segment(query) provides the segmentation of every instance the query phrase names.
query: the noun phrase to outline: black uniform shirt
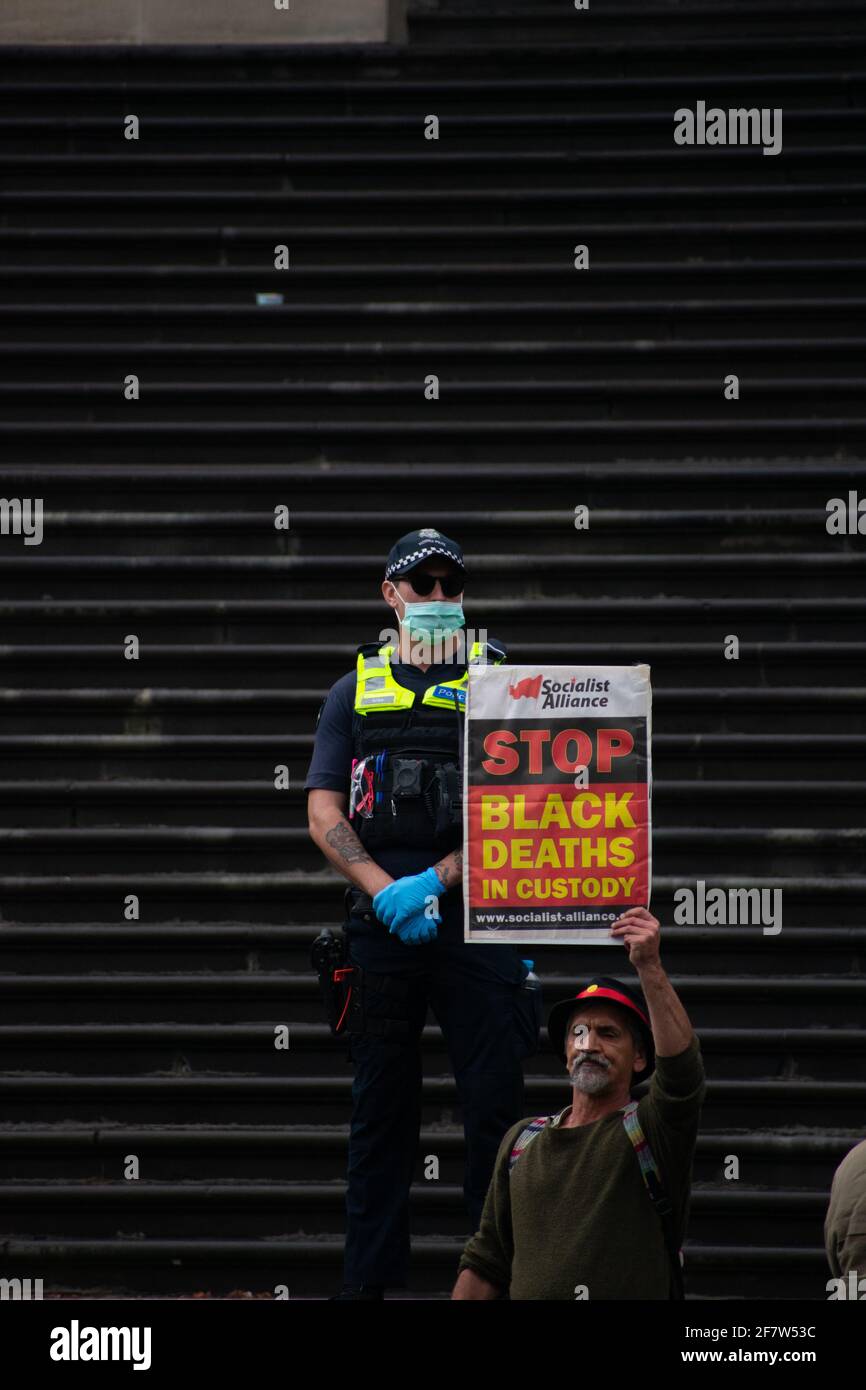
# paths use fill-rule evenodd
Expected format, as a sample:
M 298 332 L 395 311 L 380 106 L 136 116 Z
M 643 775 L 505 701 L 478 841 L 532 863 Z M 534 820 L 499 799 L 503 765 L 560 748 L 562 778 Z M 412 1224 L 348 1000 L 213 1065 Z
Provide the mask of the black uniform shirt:
M 356 674 L 355 669 L 337 680 L 331 688 L 322 708 L 316 732 L 314 749 L 303 790 L 324 789 L 345 793 L 349 797 L 352 761 L 354 755 L 352 731 Z M 444 857 L 441 851 L 395 846 L 377 850 L 373 856 L 378 864 L 395 878 L 421 872 Z M 402 685 L 421 695 L 432 683 L 457 679 L 466 671 L 466 661 L 431 664 L 425 672 L 419 666 L 392 661 L 391 669 L 395 679 Z M 444 926 L 450 924 L 462 927 L 462 892 L 458 886 L 439 897 Z M 498 648 L 502 645 L 493 638 L 487 638 L 491 645 Z

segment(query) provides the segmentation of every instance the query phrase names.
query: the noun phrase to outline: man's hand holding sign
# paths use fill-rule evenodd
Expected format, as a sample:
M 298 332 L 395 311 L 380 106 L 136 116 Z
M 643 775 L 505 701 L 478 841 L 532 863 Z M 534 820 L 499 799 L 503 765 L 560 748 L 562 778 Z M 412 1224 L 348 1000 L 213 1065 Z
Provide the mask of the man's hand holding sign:
M 610 936 L 622 942 L 628 952 L 630 962 L 637 971 L 648 1008 L 657 1054 L 667 1057 L 677 1055 L 690 1045 L 694 1032 L 685 1010 L 662 965 L 660 957 L 660 921 L 644 908 L 630 908 L 619 917 L 610 930 Z
M 615 921 L 610 930 L 610 935 L 621 941 L 628 951 L 630 963 L 639 969 L 659 962 L 660 922 L 646 908 L 637 907 L 628 909 Z
M 605 930 L 624 908 L 648 905 L 650 894 L 650 737 L 651 709 L 649 667 L 637 664 L 629 667 L 480 668 L 470 672 L 464 781 L 465 940 L 474 941 L 613 943 Z

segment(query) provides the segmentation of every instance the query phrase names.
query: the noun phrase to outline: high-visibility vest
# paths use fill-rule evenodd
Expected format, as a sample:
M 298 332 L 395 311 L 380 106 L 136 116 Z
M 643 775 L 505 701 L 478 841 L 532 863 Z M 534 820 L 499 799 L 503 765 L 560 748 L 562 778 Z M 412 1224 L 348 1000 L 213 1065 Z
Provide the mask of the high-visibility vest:
M 377 710 L 411 709 L 417 704 L 417 692 L 400 684 L 394 677 L 391 664 L 394 649 L 393 645 L 371 643 L 358 646 L 354 711 L 366 718 Z M 424 691 L 420 701 L 421 706 L 453 711 L 456 703 L 461 710 L 465 707 L 465 695 L 468 679 L 468 670 L 452 681 L 434 681 Z M 470 650 L 468 663 L 501 664 L 505 659 L 506 651 L 502 647 L 475 641 Z
M 433 680 L 422 692 L 411 690 L 397 681 L 392 670 L 393 644 L 363 643 L 358 649 L 353 720 L 353 771 L 357 763 L 365 763 L 365 786 L 371 787 L 373 801 L 364 808 L 373 814 L 352 813 L 352 824 L 366 849 L 398 845 L 447 852 L 462 843 L 462 779 L 461 756 L 468 669 L 453 680 Z M 500 645 L 475 641 L 470 649 L 468 663 L 502 664 L 507 652 Z

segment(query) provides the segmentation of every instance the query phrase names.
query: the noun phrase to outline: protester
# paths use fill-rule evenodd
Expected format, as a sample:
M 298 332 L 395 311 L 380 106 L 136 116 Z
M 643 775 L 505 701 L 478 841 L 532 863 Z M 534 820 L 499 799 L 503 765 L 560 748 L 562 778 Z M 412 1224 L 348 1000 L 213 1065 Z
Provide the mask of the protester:
M 647 909 L 631 907 L 615 921 L 610 934 L 623 943 L 639 976 L 640 990 L 612 977 L 599 977 L 552 1007 L 547 1026 L 551 1043 L 566 1064 L 573 1091 L 571 1102 L 556 1115 L 520 1122 L 509 1129 L 500 1147 L 479 1228 L 464 1248 L 452 1299 L 663 1299 L 682 1296 L 679 1254 L 687 1223 L 692 1165 L 705 1082 L 699 1042 L 659 958 L 659 922 Z M 649 1090 L 629 1112 L 631 1087 L 651 1076 Z

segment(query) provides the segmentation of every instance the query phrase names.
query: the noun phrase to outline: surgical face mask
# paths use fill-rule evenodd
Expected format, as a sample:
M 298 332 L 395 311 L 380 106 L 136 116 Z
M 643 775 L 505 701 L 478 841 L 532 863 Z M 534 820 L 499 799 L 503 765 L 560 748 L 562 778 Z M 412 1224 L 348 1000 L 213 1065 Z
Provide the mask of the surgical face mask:
M 453 635 L 463 627 L 465 619 L 461 603 L 450 601 L 429 601 L 409 603 L 403 600 L 405 607 L 403 617 L 399 619 L 401 627 L 411 638 L 418 638 L 429 642 L 442 641 Z

